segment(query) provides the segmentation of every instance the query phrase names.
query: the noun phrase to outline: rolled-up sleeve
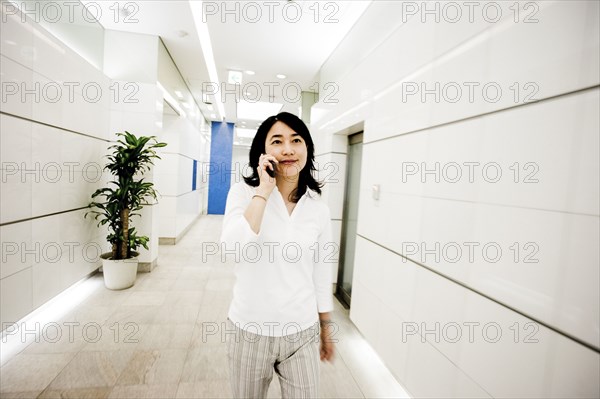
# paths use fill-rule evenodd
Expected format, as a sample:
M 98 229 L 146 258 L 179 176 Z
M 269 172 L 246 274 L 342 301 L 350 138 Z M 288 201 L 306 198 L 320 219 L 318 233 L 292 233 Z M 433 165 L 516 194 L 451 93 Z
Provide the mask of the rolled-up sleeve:
M 246 183 L 241 182 L 233 185 L 230 189 L 227 199 L 220 240 L 221 246 L 229 250 L 234 250 L 237 246 L 242 247 L 246 244 L 252 242 L 256 242 L 259 237 L 251 228 L 244 214 L 251 200 L 251 198 L 243 185 Z
M 313 273 L 313 280 L 315 287 L 318 311 L 320 313 L 324 313 L 333 311 L 332 285 L 332 268 L 338 258 L 338 246 L 332 239 L 332 230 L 330 213 L 329 208 L 325 206 L 323 218 L 322 230 L 318 238 L 318 243 L 319 247 Z

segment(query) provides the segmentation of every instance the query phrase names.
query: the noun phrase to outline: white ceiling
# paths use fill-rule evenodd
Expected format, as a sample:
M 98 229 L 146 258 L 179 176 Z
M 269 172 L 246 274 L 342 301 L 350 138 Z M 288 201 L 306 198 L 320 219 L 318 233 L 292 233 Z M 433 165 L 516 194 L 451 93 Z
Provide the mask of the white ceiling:
M 214 53 L 214 60 L 220 82 L 227 82 L 227 70 L 256 71 L 254 76 L 244 74 L 239 96 L 228 95 L 224 104 L 227 121 L 237 123 L 240 127 L 242 121 L 237 118 L 237 100 L 249 99 L 254 101 L 257 86 L 262 94 L 260 101 L 284 103 L 283 109 L 297 114 L 300 102 L 289 102 L 295 99 L 298 85 L 304 91 L 314 91 L 320 67 L 345 36 L 371 1 L 314 1 L 302 0 L 289 5 L 287 1 L 260 1 L 256 2 L 234 1 L 204 1 L 203 8 L 208 11 L 205 16 Z M 104 28 L 160 36 L 189 87 L 207 120 L 215 120 L 202 101 L 202 84 L 210 81 L 189 2 L 178 0 L 163 1 L 155 0 L 133 2 L 127 1 L 95 2 L 103 8 L 100 22 Z M 133 12 L 128 18 L 138 22 L 124 23 L 126 13 L 122 12 L 119 18 L 114 18 L 114 4 Z M 259 121 L 245 120 L 246 127 L 255 128 Z M 286 98 L 282 89 L 285 84 L 289 84 Z M 286 79 L 277 79 L 276 74 L 286 74 Z M 180 38 L 182 30 L 188 34 Z M 302 10 L 301 15 L 297 14 L 298 9 Z M 221 98 L 213 98 L 213 103 Z M 231 90 L 235 86 L 226 86 Z

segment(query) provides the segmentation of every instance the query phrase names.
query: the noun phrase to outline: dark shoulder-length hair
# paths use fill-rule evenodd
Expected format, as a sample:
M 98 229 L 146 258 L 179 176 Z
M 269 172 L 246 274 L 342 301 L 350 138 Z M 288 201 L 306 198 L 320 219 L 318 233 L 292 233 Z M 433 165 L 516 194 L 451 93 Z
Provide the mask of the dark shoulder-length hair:
M 249 156 L 249 164 L 252 169 L 252 175 L 248 177 L 244 176 L 245 183 L 253 187 L 257 187 L 260 183 L 258 172 L 258 166 L 259 158 L 265 151 L 265 146 L 267 135 L 274 124 L 279 121 L 285 124 L 302 137 L 307 147 L 307 159 L 305 167 L 299 172 L 298 187 L 290 193 L 290 201 L 297 202 L 304 195 L 309 188 L 321 195 L 321 188 L 324 183 L 316 181 L 311 172 L 316 170 L 314 163 L 314 144 L 308 128 L 302 120 L 293 114 L 286 112 L 282 112 L 274 116 L 267 118 L 259 127 L 251 145 Z

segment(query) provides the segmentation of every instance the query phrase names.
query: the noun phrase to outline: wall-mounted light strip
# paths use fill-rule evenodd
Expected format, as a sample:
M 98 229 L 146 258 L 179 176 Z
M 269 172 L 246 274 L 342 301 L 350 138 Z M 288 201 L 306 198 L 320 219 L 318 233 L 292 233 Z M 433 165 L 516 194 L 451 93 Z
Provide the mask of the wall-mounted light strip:
M 209 75 L 210 81 L 217 85 L 217 93 L 221 86 L 221 83 L 218 77 L 212 46 L 207 24 L 203 18 L 203 1 L 197 0 L 190 0 L 189 2 L 197 32 L 198 34 L 204 58 Z M 217 99 L 216 103 L 220 116 L 225 120 L 225 110 L 222 102 Z
M 66 326 L 65 322 L 59 323 L 64 317 L 91 295 L 102 289 L 103 285 L 102 278 L 97 276 L 86 277 L 65 290 L 26 316 L 22 319 L 11 325 L 4 325 L 5 329 L 0 335 L 0 364 L 3 365 L 16 355 L 22 351 L 31 343 L 43 341 L 40 336 L 43 335 L 47 328 L 53 333 L 58 325 L 58 332 Z M 81 329 L 81 325 L 73 327 Z

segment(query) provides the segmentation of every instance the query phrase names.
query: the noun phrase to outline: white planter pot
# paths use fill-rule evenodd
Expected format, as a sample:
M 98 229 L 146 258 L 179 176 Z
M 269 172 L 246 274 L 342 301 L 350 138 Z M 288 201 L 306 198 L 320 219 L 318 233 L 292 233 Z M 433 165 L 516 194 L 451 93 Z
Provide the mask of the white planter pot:
M 101 255 L 104 281 L 106 287 L 113 290 L 119 290 L 128 288 L 134 285 L 137 273 L 138 265 L 138 258 L 139 254 L 134 252 L 134 257 L 122 260 L 115 260 L 109 259 L 112 253 L 106 253 Z

